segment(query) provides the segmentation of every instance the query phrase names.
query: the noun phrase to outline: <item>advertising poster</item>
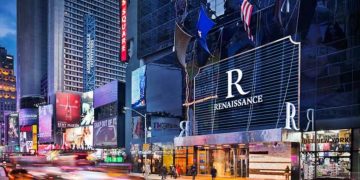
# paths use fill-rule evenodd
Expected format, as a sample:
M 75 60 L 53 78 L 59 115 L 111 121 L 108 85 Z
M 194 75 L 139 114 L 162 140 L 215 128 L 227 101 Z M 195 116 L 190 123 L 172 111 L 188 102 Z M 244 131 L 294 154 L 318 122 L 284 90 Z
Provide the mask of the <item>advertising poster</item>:
M 146 78 L 145 74 L 146 70 L 146 66 L 143 66 L 132 72 L 132 85 L 131 89 L 132 95 L 132 108 L 136 109 L 140 107 L 144 107 L 145 105 L 145 88 Z
M 112 102 L 114 103 L 107 104 L 99 107 L 95 109 L 95 120 L 100 120 L 115 116 L 118 114 L 118 110 L 117 106 L 118 107 L 116 102 Z
M 151 120 L 151 134 L 153 137 L 166 136 L 175 136 L 179 135 L 179 119 L 174 118 L 156 117 L 152 117 Z
M 8 132 L 8 126 L 9 128 L 8 124 L 9 126 L 8 119 L 10 114 L 14 114 L 16 112 L 10 111 L 4 111 L 4 132 Z M 4 141 L 2 141 L 6 144 L 8 141 L 8 133 L 4 133 Z
M 56 114 L 57 126 L 60 127 L 66 128 L 79 126 L 81 113 L 81 102 L 80 95 L 65 93 L 57 92 L 56 95 Z
M 119 81 L 115 80 L 94 90 L 94 108 L 96 108 L 100 106 L 102 106 L 109 103 L 114 102 L 118 100 L 118 82 Z
M 20 109 L 19 116 L 19 122 L 20 126 L 38 125 L 38 109 L 30 108 L 32 109 L 28 108 L 30 109 Z
M 71 128 L 66 129 L 66 144 L 67 148 L 76 149 L 81 149 L 79 150 L 86 149 L 92 149 L 93 145 L 93 126 L 85 126 L 81 127 Z
M 94 113 L 93 96 L 93 91 L 91 91 L 89 92 L 83 93 L 81 98 L 82 104 L 81 117 L 81 121 L 80 125 L 82 126 L 91 125 L 94 123 Z
M 18 114 L 10 114 L 8 118 L 8 132 L 7 130 L 8 138 L 8 145 L 19 145 L 19 132 L 20 134 L 19 127 L 19 121 Z
M 37 126 L 35 125 L 31 126 L 24 126 L 20 128 L 20 152 L 30 152 L 31 149 L 37 149 L 36 144 L 37 138 L 37 134 L 36 132 Z
M 143 138 L 145 137 L 144 126 L 144 122 L 143 117 L 139 116 L 135 117 L 133 117 L 132 120 L 131 128 L 132 131 L 131 136 L 132 134 L 132 139 L 136 139 Z
M 49 105 L 40 106 L 39 109 L 39 143 L 45 143 L 52 142 L 52 125 L 53 109 L 53 105 Z
M 117 116 L 109 118 L 102 120 L 101 120 L 94 122 L 94 146 L 97 147 L 116 147 L 117 145 Z

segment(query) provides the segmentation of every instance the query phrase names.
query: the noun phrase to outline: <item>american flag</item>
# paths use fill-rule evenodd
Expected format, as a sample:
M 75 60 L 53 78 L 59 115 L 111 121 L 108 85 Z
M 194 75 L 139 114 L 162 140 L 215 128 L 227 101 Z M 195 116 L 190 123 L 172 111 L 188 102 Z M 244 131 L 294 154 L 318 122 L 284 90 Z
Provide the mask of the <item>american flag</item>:
M 255 43 L 254 39 L 251 33 L 250 29 L 251 13 L 252 15 L 253 6 L 246 0 L 244 0 L 241 4 L 241 0 L 240 2 L 240 6 L 241 12 L 240 10 L 241 16 L 241 18 L 243 22 L 244 27 L 249 39 L 253 42 Z

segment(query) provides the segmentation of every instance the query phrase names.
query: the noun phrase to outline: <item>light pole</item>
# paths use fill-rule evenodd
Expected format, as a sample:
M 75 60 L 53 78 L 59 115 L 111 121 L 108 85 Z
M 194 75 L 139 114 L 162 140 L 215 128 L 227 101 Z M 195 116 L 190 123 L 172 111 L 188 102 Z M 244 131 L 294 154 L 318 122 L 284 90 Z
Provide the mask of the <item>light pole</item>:
M 145 144 L 147 144 L 147 127 L 146 112 L 145 114 L 141 114 L 141 113 L 133 109 L 128 107 L 124 107 L 124 110 L 130 110 L 135 112 L 141 116 L 144 117 L 145 123 Z M 144 165 L 145 171 L 145 179 L 147 180 L 148 178 L 148 174 L 147 170 L 148 172 L 147 163 L 147 154 L 145 154 L 145 167 Z

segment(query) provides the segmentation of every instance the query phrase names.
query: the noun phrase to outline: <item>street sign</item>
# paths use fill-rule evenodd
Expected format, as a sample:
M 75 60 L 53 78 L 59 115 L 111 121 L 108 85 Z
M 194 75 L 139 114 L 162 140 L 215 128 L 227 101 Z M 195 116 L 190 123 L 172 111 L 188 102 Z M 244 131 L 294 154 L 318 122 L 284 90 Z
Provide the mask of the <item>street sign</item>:
M 143 151 L 149 151 L 150 149 L 150 144 L 143 144 Z

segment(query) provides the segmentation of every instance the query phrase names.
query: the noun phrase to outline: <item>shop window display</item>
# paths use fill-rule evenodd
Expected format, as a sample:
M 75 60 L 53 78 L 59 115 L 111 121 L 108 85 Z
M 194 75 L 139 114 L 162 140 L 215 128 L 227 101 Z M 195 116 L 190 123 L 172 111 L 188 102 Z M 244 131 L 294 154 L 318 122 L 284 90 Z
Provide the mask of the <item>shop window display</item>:
M 310 179 L 319 178 L 335 177 L 344 178 L 349 178 L 351 175 L 351 130 L 333 130 L 310 132 L 305 132 L 302 134 L 301 157 L 302 178 L 306 180 Z

